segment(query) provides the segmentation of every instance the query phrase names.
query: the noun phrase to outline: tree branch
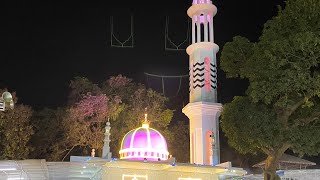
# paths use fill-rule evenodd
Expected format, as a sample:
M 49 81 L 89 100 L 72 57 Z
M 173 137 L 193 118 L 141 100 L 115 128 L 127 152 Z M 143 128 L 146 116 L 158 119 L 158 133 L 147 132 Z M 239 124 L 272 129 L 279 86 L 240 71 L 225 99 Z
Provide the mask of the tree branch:
M 272 151 L 266 148 L 260 147 L 260 148 L 263 152 L 269 156 L 271 156 L 273 154 Z
M 285 127 L 287 128 L 289 126 L 287 125 L 289 117 L 305 102 L 308 98 L 308 97 L 304 96 L 306 97 L 304 97 L 300 99 L 295 103 L 287 108 L 283 109 L 278 115 L 278 119 L 283 121 Z
M 295 124 L 294 122 L 293 127 L 296 127 L 302 125 L 306 125 L 318 119 L 319 119 L 320 115 L 320 112 L 319 111 L 315 111 L 313 114 L 306 118 L 296 119 L 294 120 Z
M 75 146 L 73 146 L 63 158 L 62 161 L 64 161 L 64 160 L 71 151 L 73 150 Z
M 298 56 L 292 53 L 288 52 L 287 53 L 286 55 L 292 56 L 300 60 L 305 61 L 305 58 L 301 57 L 302 56 Z M 289 63 L 291 63 L 290 60 Z
M 285 142 L 279 149 L 277 152 L 278 154 L 275 155 L 282 155 L 289 147 L 290 149 L 291 144 L 287 142 Z
M 300 107 L 308 98 L 309 97 L 305 97 L 303 98 L 298 101 L 293 105 L 290 107 L 289 108 L 287 111 L 288 111 L 288 115 L 290 115 L 288 117 Z

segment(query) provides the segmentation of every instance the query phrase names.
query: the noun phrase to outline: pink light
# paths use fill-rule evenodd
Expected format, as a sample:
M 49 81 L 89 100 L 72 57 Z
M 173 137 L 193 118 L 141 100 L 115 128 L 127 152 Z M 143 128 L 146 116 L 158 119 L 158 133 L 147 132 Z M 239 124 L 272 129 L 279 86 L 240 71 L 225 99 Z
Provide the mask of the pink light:
M 204 76 L 205 89 L 208 93 L 210 90 L 210 86 L 211 88 L 210 83 L 210 59 L 209 57 L 205 57 L 204 60 L 205 69 Z
M 193 4 L 212 4 L 212 1 L 210 0 L 193 0 Z
M 123 139 L 121 145 L 121 150 L 119 151 L 120 157 L 120 159 L 141 160 L 145 158 L 149 159 L 147 160 L 155 161 L 159 159 L 164 160 L 168 159 L 169 154 L 167 150 L 167 144 L 163 136 L 156 130 L 147 126 L 143 125 L 143 126 L 128 132 Z
M 202 23 L 203 24 L 205 19 L 204 16 L 205 15 L 200 15 L 200 23 Z M 208 13 L 207 18 L 207 23 L 211 22 L 210 21 L 210 16 Z M 195 23 L 198 21 L 198 16 L 196 16 L 194 17 Z
M 135 137 L 131 139 L 134 141 L 132 141 L 131 146 L 134 146 L 136 148 L 143 148 L 148 147 L 149 142 L 144 140 L 148 139 L 147 134 L 142 131 L 138 131 L 134 134 L 136 135 L 131 137 Z

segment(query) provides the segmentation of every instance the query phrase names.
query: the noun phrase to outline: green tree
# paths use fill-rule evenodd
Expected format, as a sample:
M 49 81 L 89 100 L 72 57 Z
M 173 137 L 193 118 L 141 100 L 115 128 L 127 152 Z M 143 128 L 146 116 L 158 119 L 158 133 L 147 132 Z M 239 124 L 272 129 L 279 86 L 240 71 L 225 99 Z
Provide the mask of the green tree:
M 170 133 L 167 139 L 169 152 L 171 154 L 175 157 L 177 162 L 182 163 L 190 163 L 190 153 L 189 128 L 189 124 L 188 124 L 183 121 L 179 121 L 173 125 L 169 127 Z
M 84 95 L 85 95 L 89 92 L 93 95 L 99 94 L 100 93 L 100 89 L 97 84 L 95 84 L 88 79 L 88 78 L 76 76 L 73 80 L 70 81 L 69 87 L 71 90 L 68 96 L 68 105 L 72 105 L 80 101 Z
M 110 145 L 112 152 L 115 157 L 118 157 L 122 138 L 127 132 L 133 129 L 141 126 L 144 120 L 144 116 L 145 110 L 147 107 L 148 119 L 151 127 L 156 129 L 160 131 L 165 137 L 169 137 L 170 133 L 168 127 L 170 123 L 173 116 L 173 110 L 167 108 L 167 103 L 169 99 L 161 94 L 151 89 L 147 89 L 143 84 L 138 83 L 134 83 L 131 79 L 121 75 L 117 75 L 109 78 L 102 86 L 102 91 L 106 94 L 111 97 L 115 95 L 119 96 L 122 102 L 121 111 L 116 118 L 111 118 L 111 145 Z
M 4 112 L 0 111 L 0 159 L 27 159 L 32 147 L 28 144 L 30 139 L 33 132 L 32 126 L 30 124 L 30 119 L 32 115 L 33 111 L 32 111 L 31 107 L 25 105 L 19 104 L 15 104 L 14 109 L 8 109 Z M 15 97 L 15 93 L 12 93 L 15 103 L 18 99 Z M 4 90 L 0 90 L 1 95 Z
M 53 109 L 45 108 L 41 110 L 34 113 L 31 119 L 31 123 L 35 132 L 31 138 L 30 143 L 34 149 L 30 156 L 31 158 L 38 159 L 44 159 L 52 161 L 57 161 L 61 160 L 59 153 L 57 144 L 56 142 L 61 140 L 62 136 L 64 133 L 64 126 L 63 121 L 66 116 L 66 110 L 62 108 Z
M 320 54 L 320 0 L 288 0 L 284 9 L 279 8 L 278 15 L 266 23 L 261 36 L 258 42 L 251 42 L 243 37 L 234 37 L 233 41 L 225 44 L 221 56 L 221 66 L 228 78 L 243 78 L 248 80 L 250 84 L 246 92 L 246 96 L 234 98 L 232 102 L 225 105 L 222 115 L 221 126 L 227 137 L 230 145 L 242 153 L 254 153 L 261 151 L 267 155 L 264 175 L 265 179 L 275 179 L 276 166 L 283 153 L 289 148 L 301 156 L 305 154 L 314 155 L 320 153 L 320 133 L 319 129 L 320 123 L 319 117 L 320 113 L 320 76 L 319 72 Z

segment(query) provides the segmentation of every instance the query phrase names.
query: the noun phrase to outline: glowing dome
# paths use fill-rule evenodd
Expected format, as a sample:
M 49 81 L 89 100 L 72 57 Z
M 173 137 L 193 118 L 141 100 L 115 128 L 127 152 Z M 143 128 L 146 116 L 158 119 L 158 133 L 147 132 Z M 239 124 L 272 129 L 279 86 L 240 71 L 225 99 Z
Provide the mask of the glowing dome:
M 167 160 L 169 154 L 167 148 L 167 144 L 165 138 L 156 130 L 152 128 L 150 128 L 148 124 L 144 123 L 142 126 L 136 129 L 129 131 L 124 137 L 121 144 L 121 148 L 119 152 L 120 155 L 120 159 L 137 160 L 144 160 L 145 158 L 149 161 Z

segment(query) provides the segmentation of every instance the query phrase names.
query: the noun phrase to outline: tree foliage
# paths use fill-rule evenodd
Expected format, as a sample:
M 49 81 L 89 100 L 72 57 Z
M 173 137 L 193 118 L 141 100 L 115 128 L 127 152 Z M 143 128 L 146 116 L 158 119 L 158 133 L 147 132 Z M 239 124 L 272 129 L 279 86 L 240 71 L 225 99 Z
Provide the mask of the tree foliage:
M 170 123 L 173 116 L 173 110 L 169 109 L 166 105 L 168 98 L 157 92 L 151 89 L 147 89 L 143 84 L 135 83 L 130 79 L 121 75 L 118 75 L 107 80 L 102 86 L 102 91 L 110 96 L 117 95 L 121 98 L 122 104 L 122 109 L 117 118 L 113 118 L 111 122 L 112 129 L 115 129 L 111 133 L 111 138 L 113 142 L 111 144 L 111 149 L 114 156 L 117 157 L 119 150 L 121 141 L 123 136 L 129 131 L 135 128 L 140 127 L 144 120 L 144 116 L 145 110 L 147 107 L 148 119 L 151 127 L 156 129 L 160 131 L 165 137 L 169 136 L 168 126 Z
M 82 151 L 88 148 L 95 148 L 98 156 L 100 154 L 103 146 L 104 130 L 105 124 L 109 118 L 111 122 L 111 150 L 116 158 L 118 155 L 121 139 L 128 131 L 141 126 L 146 108 L 148 113 L 148 118 L 150 121 L 150 126 L 159 130 L 164 134 L 168 134 L 168 127 L 174 112 L 166 107 L 167 98 L 151 89 L 147 89 L 143 84 L 135 83 L 129 78 L 119 75 L 111 77 L 100 85 L 92 83 L 88 78 L 76 77 L 70 84 L 71 90 L 69 98 L 69 106 L 67 107 L 66 114 L 62 121 L 62 129 L 63 135 L 55 147 L 54 153 L 56 158 L 64 159 L 69 155 L 71 151 Z
M 250 84 L 244 97 L 235 97 L 231 103 L 225 105 L 222 115 L 222 128 L 229 140 L 230 145 L 244 153 L 262 151 L 268 155 L 266 166 L 266 178 L 274 178 L 275 166 L 282 154 L 289 148 L 301 155 L 307 154 L 312 155 L 320 153 L 320 140 L 314 137 L 319 137 L 320 117 L 320 76 L 319 72 L 320 54 L 320 0 L 288 0 L 284 9 L 279 9 L 278 15 L 266 22 L 261 36 L 258 42 L 251 42 L 246 38 L 238 36 L 224 46 L 221 57 L 221 67 L 231 79 L 237 77 L 248 79 Z
M 35 132 L 30 141 L 30 143 L 35 150 L 31 153 L 30 158 L 39 159 L 44 159 L 52 161 L 59 161 L 61 160 L 60 156 L 59 151 L 60 146 L 58 146 L 57 142 L 61 142 L 64 133 L 64 129 L 65 125 L 64 126 L 63 121 L 66 116 L 66 110 L 62 108 L 53 109 L 45 108 L 34 113 L 31 120 L 31 124 Z
M 8 109 L 4 112 L 0 111 L 0 159 L 24 159 L 28 158 L 30 151 L 32 151 L 32 147 L 28 144 L 30 139 L 33 132 L 32 126 L 30 124 L 30 119 L 32 115 L 33 111 L 29 106 L 24 105 L 20 104 L 16 104 L 14 109 Z M 15 93 L 12 93 L 15 102 L 16 102 Z M 0 90 L 1 95 L 4 90 Z
M 178 163 L 190 163 L 190 150 L 189 131 L 189 124 L 187 124 L 183 121 L 179 121 L 169 127 L 170 134 L 167 139 L 168 145 L 169 153 L 173 155 Z

